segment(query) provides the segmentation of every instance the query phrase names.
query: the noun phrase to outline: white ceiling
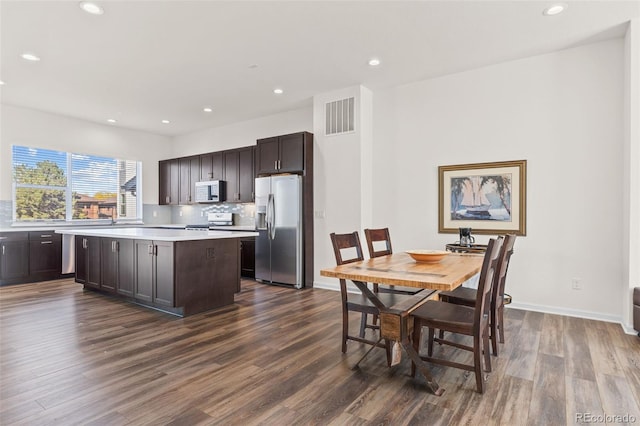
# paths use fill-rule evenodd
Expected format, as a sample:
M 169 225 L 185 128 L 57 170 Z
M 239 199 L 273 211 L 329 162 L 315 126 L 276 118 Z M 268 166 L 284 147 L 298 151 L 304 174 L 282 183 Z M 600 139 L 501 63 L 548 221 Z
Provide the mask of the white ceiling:
M 38 109 L 102 123 L 109 118 L 118 119 L 118 126 L 165 135 L 177 135 L 310 105 L 314 94 L 360 84 L 373 89 L 393 86 L 624 35 L 627 20 L 639 15 L 640 1 L 566 1 L 568 8 L 561 16 L 543 17 L 542 10 L 554 1 L 252 1 L 96 1 L 106 12 L 98 17 L 82 12 L 77 1 L 47 1 L 1 0 L 0 9 L 2 103 Z M 40 55 L 41 62 L 29 63 L 19 56 L 26 51 Z M 382 65 L 374 69 L 366 63 L 373 57 L 381 58 Z M 271 92 L 276 86 L 285 89 L 281 96 Z M 212 105 L 214 112 L 204 113 L 202 107 Z M 171 124 L 161 124 L 162 118 L 171 120 Z

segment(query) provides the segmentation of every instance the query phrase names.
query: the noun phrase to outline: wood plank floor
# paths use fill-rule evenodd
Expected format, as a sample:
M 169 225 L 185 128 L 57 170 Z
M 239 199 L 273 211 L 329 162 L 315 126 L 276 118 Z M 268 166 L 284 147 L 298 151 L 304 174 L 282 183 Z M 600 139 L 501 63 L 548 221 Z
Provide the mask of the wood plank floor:
M 473 373 L 444 367 L 433 367 L 434 376 L 447 391 L 439 398 L 426 391 L 424 377 L 410 378 L 406 355 L 400 365 L 387 369 L 383 350 L 376 350 L 355 370 L 349 369 L 367 348 L 351 342 L 347 356 L 340 353 L 340 293 L 317 289 L 300 291 L 245 281 L 233 306 L 183 319 L 88 292 L 69 279 L 0 288 L 0 425 L 78 424 L 111 425 L 164 424 L 187 425 L 230 424 L 335 424 L 445 425 L 450 424 L 578 424 L 577 414 L 632 416 L 640 424 L 640 338 L 624 334 L 617 324 L 507 309 L 506 344 L 500 346 L 500 357 L 493 357 L 485 395 L 476 394 Z M 468 362 L 470 356 L 443 345 L 437 351 L 449 351 L 454 358 Z M 358 318 L 353 316 L 352 328 L 357 328 Z

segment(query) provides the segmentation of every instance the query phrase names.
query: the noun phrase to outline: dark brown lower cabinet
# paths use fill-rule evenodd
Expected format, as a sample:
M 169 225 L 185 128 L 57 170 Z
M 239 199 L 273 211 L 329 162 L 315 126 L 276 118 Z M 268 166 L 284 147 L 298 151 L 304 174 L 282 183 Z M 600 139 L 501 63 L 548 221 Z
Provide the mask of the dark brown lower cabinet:
M 21 231 L 0 233 L 1 240 L 0 245 L 0 285 L 16 284 L 56 279 L 61 276 L 62 262 L 62 239 L 60 234 L 56 234 L 52 231 Z
M 14 235 L 3 234 L 5 238 L 0 245 L 0 280 L 4 283 L 11 283 L 26 279 L 29 274 L 29 248 L 28 233 L 24 232 L 18 233 L 10 233 Z
M 135 278 L 134 280 L 135 298 L 158 305 L 169 307 L 174 307 L 174 282 L 173 269 L 174 265 L 173 252 L 173 242 L 142 240 L 135 240 L 134 263 Z
M 83 284 L 87 287 L 101 289 L 101 244 L 100 237 L 84 236 L 76 236 L 75 252 L 76 254 L 76 281 Z
M 101 238 L 101 288 L 106 291 L 113 292 L 128 296 L 133 296 L 133 240 L 119 239 Z
M 184 316 L 232 304 L 240 282 L 240 240 L 236 238 L 215 239 L 169 242 L 165 241 L 76 236 L 76 281 L 83 284 L 85 289 L 98 290 L 141 304 Z M 92 261 L 97 253 L 99 262 L 97 266 L 100 285 L 96 286 L 92 282 L 92 270 L 97 267 Z

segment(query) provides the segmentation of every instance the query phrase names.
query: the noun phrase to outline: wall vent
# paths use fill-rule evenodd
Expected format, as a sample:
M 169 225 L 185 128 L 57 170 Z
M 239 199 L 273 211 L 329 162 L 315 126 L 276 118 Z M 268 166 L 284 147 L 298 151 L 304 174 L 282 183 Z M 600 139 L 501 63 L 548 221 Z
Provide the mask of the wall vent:
M 333 135 L 351 132 L 353 132 L 355 127 L 355 97 L 345 99 L 326 103 L 325 106 L 325 135 Z

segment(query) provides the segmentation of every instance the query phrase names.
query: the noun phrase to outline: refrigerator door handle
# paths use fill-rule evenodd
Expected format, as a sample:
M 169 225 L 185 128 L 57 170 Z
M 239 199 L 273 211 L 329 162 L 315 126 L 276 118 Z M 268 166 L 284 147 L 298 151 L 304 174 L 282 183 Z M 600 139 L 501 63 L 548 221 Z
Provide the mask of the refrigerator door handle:
M 268 232 L 270 239 L 274 240 L 275 236 L 275 215 L 274 196 L 273 194 L 269 194 L 267 210 L 268 212 L 268 218 L 269 228 Z

